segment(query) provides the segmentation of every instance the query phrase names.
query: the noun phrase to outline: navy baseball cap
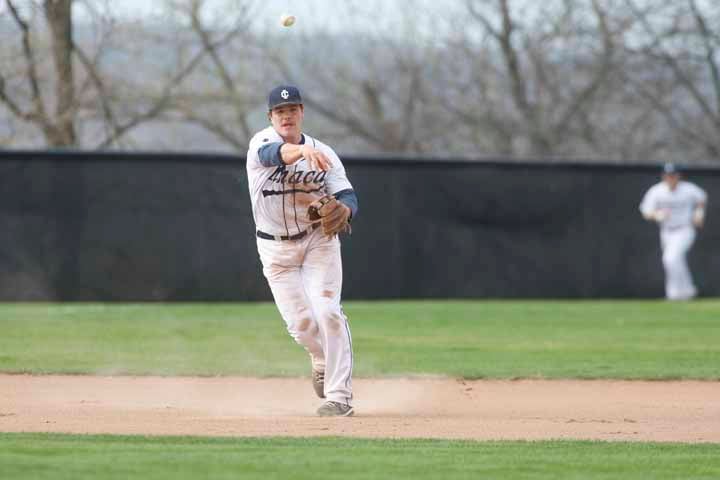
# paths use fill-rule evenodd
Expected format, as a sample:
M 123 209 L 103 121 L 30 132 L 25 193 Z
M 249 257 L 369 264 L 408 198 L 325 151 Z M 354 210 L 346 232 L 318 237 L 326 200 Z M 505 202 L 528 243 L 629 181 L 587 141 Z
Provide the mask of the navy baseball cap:
M 282 85 L 274 88 L 270 93 L 268 99 L 268 108 L 271 110 L 277 107 L 285 105 L 298 105 L 303 104 L 299 89 L 296 87 L 288 85 Z
M 681 173 L 681 169 L 676 165 L 672 163 L 665 163 L 663 167 L 662 172 L 664 174 L 677 174 Z

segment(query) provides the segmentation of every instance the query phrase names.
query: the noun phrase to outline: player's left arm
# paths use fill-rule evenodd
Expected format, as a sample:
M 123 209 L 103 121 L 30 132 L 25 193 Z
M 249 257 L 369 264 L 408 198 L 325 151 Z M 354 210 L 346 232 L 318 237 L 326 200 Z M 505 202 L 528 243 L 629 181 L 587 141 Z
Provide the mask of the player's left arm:
M 704 226 L 706 209 L 707 199 L 707 195 L 705 191 L 698 187 L 695 193 L 696 198 L 694 210 L 692 219 L 693 223 L 696 228 L 701 228 Z
M 705 208 L 707 204 L 707 193 L 701 188 L 691 183 L 692 191 L 692 195 L 694 203 L 692 221 L 696 228 L 702 228 L 705 223 Z
M 333 195 L 336 199 L 345 205 L 350 209 L 350 217 L 348 220 L 350 223 L 356 216 L 359 208 L 357 196 L 353 189 L 347 189 L 334 193 Z

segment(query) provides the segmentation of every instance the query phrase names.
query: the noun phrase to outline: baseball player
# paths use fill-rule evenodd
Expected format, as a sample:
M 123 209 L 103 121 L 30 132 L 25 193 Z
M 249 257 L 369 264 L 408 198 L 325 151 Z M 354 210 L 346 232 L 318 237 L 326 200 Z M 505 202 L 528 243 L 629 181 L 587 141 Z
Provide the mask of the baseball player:
M 272 89 L 268 98 L 270 126 L 260 131 L 251 139 L 247 155 L 247 170 L 259 255 L 276 304 L 291 336 L 308 351 L 311 358 L 313 386 L 317 395 L 327 401 L 316 411 L 319 416 L 351 416 L 353 353 L 349 325 L 341 306 L 342 271 L 339 233 L 349 230 L 350 221 L 357 215 L 358 201 L 339 158 L 331 147 L 302 132 L 304 108 L 300 92 L 295 86 L 283 85 Z
M 665 272 L 665 286 L 666 298 L 670 300 L 689 300 L 696 296 L 697 292 L 686 261 L 686 255 L 692 246 L 696 236 L 696 228 L 701 228 L 704 224 L 707 195 L 702 189 L 692 183 L 682 180 L 680 172 L 675 165 L 668 163 L 663 166 L 662 181 L 648 189 L 640 205 L 640 210 L 645 219 L 659 223 L 663 265 Z

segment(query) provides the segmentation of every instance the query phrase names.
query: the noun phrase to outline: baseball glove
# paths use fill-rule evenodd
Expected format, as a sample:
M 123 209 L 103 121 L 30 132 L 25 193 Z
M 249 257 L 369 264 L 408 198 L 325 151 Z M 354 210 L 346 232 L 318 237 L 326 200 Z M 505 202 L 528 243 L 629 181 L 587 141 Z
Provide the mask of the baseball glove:
M 350 231 L 349 217 L 351 213 L 350 208 L 346 206 L 339 201 L 332 195 L 326 195 L 310 204 L 308 208 L 308 216 L 311 221 L 320 221 L 325 235 L 332 236 L 341 233 Z

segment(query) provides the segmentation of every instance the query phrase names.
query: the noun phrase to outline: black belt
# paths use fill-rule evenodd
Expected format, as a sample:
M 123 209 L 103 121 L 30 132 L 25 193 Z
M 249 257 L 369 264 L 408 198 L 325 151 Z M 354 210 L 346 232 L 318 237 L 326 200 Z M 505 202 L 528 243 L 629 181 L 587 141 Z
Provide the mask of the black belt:
M 257 237 L 262 239 L 271 240 L 283 241 L 288 240 L 298 240 L 303 238 L 320 225 L 320 222 L 312 224 L 308 229 L 293 235 L 272 235 L 258 230 L 256 233 Z

